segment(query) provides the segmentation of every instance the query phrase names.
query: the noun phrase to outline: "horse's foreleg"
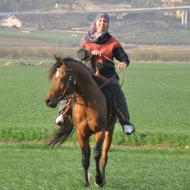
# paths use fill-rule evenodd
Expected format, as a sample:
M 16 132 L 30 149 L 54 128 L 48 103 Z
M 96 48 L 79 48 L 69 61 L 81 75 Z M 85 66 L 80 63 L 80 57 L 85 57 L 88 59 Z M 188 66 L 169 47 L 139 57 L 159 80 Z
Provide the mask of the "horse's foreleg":
M 88 171 L 90 163 L 90 147 L 88 146 L 89 147 L 85 147 L 82 151 L 82 165 L 84 169 L 84 180 L 85 186 L 89 186 L 89 177 L 88 172 L 90 171 Z
M 101 154 L 102 150 L 102 146 L 104 139 L 105 132 L 104 131 L 100 131 L 95 133 L 96 139 L 96 143 L 94 151 L 94 157 L 96 164 L 96 177 L 95 182 L 98 186 L 102 186 L 104 185 L 103 181 L 104 182 L 103 180 L 102 173 L 100 169 L 100 164 L 99 166 L 100 162 Z
M 89 186 L 88 171 L 90 163 L 90 153 L 89 138 L 85 137 L 81 136 L 83 135 L 78 134 L 77 137 L 78 135 L 78 141 L 80 145 L 82 156 L 82 164 L 84 171 L 84 182 L 85 186 Z
M 103 143 L 102 152 L 100 160 L 100 168 L 104 181 L 105 184 L 105 168 L 107 163 L 108 157 L 108 153 L 112 140 L 113 131 L 106 131 L 105 134 L 104 142 Z

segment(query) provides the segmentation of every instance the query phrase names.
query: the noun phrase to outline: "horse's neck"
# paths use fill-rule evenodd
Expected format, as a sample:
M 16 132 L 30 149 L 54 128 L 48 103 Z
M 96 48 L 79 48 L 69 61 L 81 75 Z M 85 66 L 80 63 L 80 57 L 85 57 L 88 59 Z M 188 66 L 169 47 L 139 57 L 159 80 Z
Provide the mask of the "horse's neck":
M 76 81 L 77 79 L 77 84 L 80 90 L 83 91 L 90 93 L 91 91 L 92 90 L 97 87 L 97 85 L 94 80 L 90 74 L 88 75 L 82 74 L 80 74 L 78 75 Z
M 89 97 L 94 98 L 94 95 L 92 94 L 96 93 L 97 97 L 101 92 L 98 88 L 98 86 L 94 79 L 93 80 L 92 74 L 80 66 L 78 66 L 78 67 L 74 69 L 77 70 L 73 73 L 75 73 L 75 77 L 77 85 L 77 93 L 82 96 L 84 95 L 84 98 L 87 98 L 87 96 L 89 101 Z

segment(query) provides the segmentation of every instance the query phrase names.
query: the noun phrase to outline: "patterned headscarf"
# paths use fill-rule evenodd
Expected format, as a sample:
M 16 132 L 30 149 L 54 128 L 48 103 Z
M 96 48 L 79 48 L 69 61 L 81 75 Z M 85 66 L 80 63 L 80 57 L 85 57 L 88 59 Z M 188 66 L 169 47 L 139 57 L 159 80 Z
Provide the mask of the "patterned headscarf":
M 103 35 L 108 32 L 109 22 L 109 15 L 106 13 L 99 13 L 96 18 L 91 24 L 84 36 L 82 40 L 82 41 L 87 42 L 93 42 L 97 40 L 97 38 L 101 36 L 102 35 Z M 108 27 L 106 29 L 101 35 L 97 37 L 98 36 L 94 34 L 96 34 L 96 21 L 100 18 L 104 18 L 106 19 L 108 23 Z

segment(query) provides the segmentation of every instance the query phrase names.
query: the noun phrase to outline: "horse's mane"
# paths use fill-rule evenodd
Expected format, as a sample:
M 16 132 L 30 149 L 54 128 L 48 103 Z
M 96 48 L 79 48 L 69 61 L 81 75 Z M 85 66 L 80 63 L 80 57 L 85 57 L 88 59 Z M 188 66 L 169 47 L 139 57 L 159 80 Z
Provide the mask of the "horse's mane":
M 88 67 L 84 64 L 81 62 L 69 57 L 66 57 L 64 58 L 59 57 L 55 59 L 57 60 L 56 62 L 51 68 L 49 72 L 49 79 L 51 80 L 55 73 L 57 69 L 58 68 L 60 67 L 65 63 L 69 65 L 70 63 L 74 63 L 78 64 L 82 67 L 83 67 L 85 71 L 86 71 L 92 75 L 92 73 Z

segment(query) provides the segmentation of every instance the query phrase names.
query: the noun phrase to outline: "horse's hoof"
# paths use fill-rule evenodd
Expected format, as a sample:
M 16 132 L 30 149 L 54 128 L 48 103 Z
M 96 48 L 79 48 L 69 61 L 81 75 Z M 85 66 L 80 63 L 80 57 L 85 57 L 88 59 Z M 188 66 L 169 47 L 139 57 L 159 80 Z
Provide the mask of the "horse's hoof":
M 101 187 L 103 187 L 105 184 L 105 179 L 100 177 L 96 176 L 96 178 L 94 182 L 96 186 Z
M 86 187 L 89 187 L 89 183 L 84 183 L 85 188 Z
M 95 181 L 97 180 L 94 181 L 95 186 L 100 187 L 102 187 L 106 184 L 103 182 L 100 184 L 99 184 Z

